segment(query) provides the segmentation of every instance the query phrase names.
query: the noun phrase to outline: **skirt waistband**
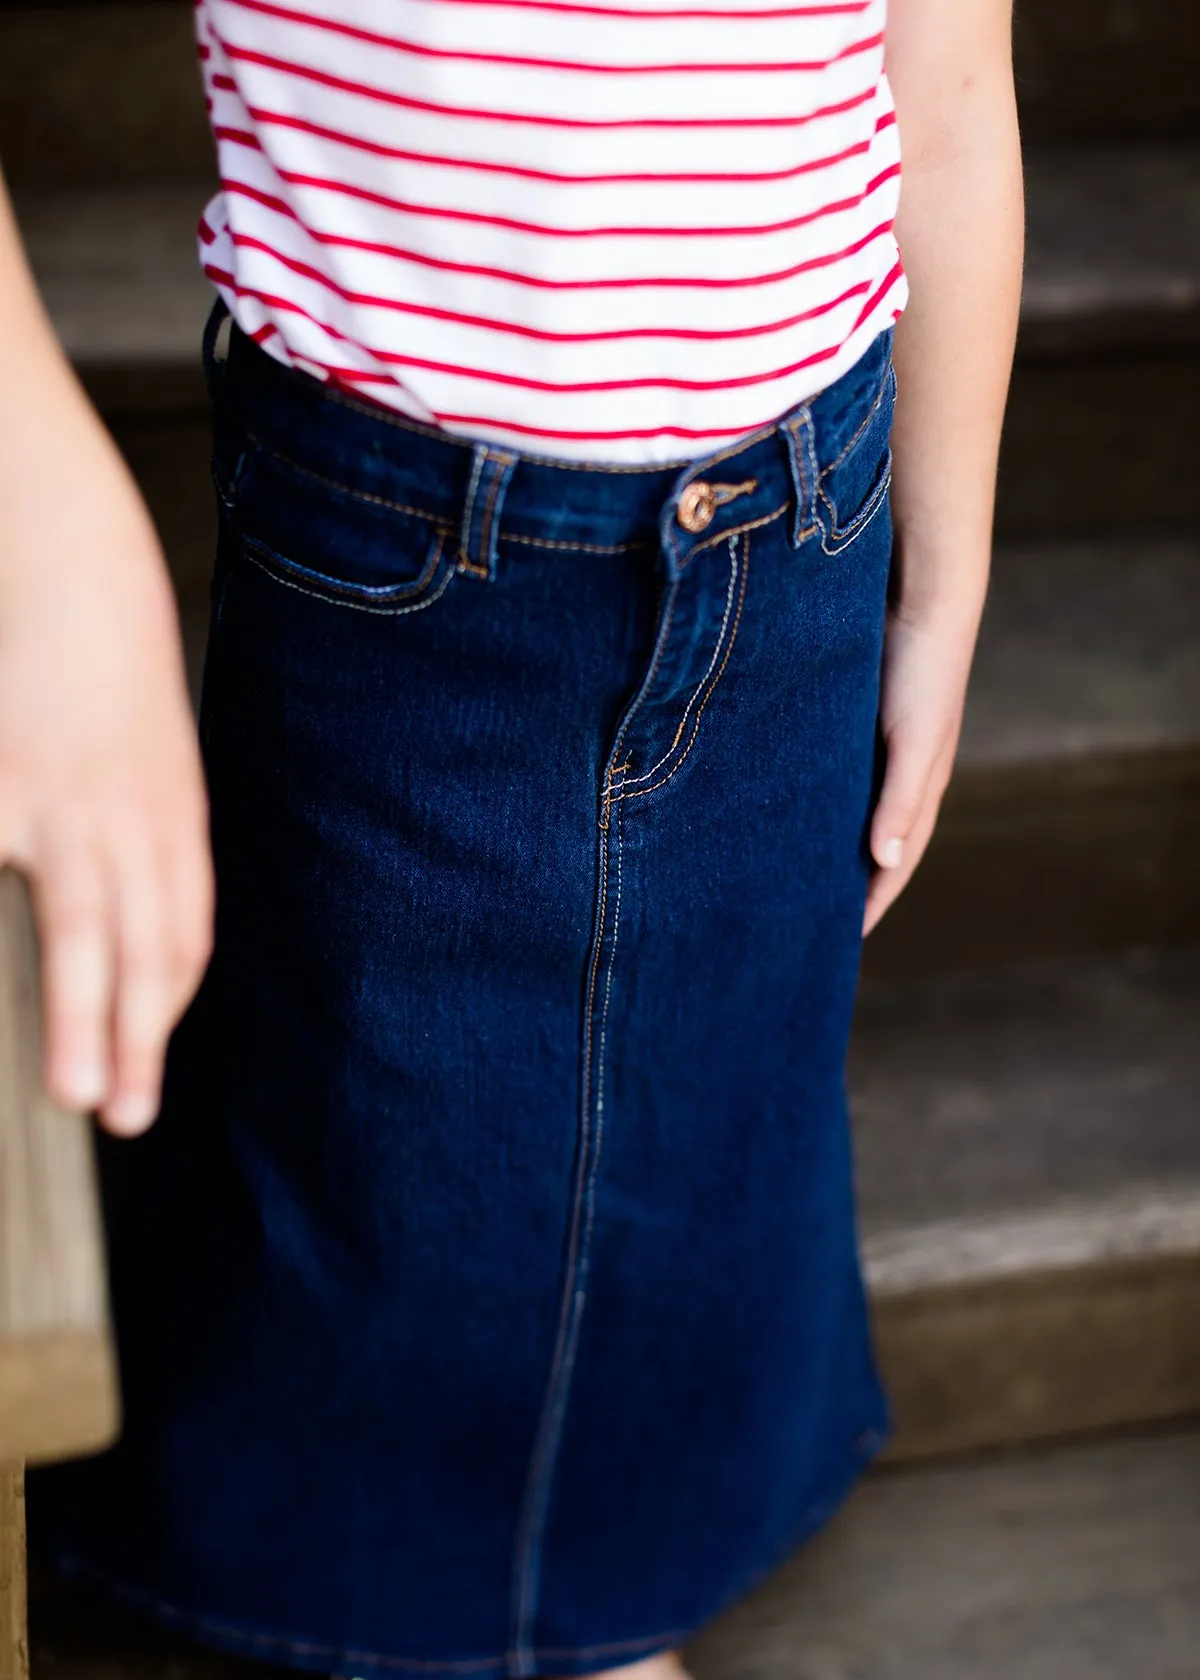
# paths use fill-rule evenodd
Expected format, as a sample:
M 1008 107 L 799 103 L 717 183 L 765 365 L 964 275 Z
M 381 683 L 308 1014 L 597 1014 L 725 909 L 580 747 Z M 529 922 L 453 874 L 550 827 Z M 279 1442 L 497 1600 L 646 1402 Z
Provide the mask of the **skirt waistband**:
M 332 490 L 452 525 L 459 531 L 460 555 L 469 567 L 492 570 L 498 545 L 509 535 L 550 548 L 618 551 L 641 545 L 659 549 L 668 575 L 677 575 L 696 551 L 790 513 L 796 534 L 810 525 L 821 476 L 843 456 L 882 400 L 891 369 L 892 328 L 880 334 L 856 365 L 823 391 L 771 425 L 702 458 L 646 466 L 557 460 L 452 436 L 284 366 L 230 323 L 227 355 L 217 351 L 227 313 L 219 302 L 211 314 L 204 342 L 205 369 L 216 410 L 217 456 L 259 447 Z

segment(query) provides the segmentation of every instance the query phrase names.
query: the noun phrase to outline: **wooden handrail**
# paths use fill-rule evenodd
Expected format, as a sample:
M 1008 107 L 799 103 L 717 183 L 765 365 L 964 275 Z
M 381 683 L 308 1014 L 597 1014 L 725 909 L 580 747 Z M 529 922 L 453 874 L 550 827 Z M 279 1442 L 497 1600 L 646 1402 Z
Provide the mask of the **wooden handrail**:
M 0 1465 L 0 1680 L 28 1680 L 28 1638 L 26 1622 L 26 1565 L 23 1470 L 18 1465 Z
M 109 1316 L 91 1122 L 58 1106 L 45 1093 L 41 1077 L 41 1030 L 37 940 L 29 895 L 23 878 L 9 868 L 0 872 L 0 1680 L 23 1680 L 27 1672 L 25 1597 L 23 1463 L 94 1451 L 111 1442 L 119 1427 L 119 1402 Z

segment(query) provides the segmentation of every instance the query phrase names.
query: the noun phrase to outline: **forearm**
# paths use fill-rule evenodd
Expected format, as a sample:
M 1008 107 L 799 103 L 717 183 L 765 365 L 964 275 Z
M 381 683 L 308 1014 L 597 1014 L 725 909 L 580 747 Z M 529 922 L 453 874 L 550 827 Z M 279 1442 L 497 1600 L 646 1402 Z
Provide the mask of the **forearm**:
M 897 104 L 905 169 L 898 234 L 911 288 L 910 305 L 898 326 L 895 350 L 899 394 L 894 433 L 893 506 L 897 536 L 894 611 L 909 622 L 954 621 L 963 627 L 968 655 L 986 584 L 991 542 L 997 456 L 1017 325 L 1023 248 L 1023 194 L 1018 130 L 1011 66 L 1010 25 L 1007 4 L 937 6 L 937 35 L 929 28 L 934 0 L 895 0 L 889 39 L 889 68 Z
M 128 558 L 142 563 L 157 556 L 153 533 L 119 454 L 87 398 L 61 348 L 33 280 L 4 183 L 0 175 L 0 316 L 6 327 L 0 338 L 0 584 L 11 601 L 13 588 L 27 577 L 36 553 L 43 567 L 49 557 L 36 529 L 65 496 L 96 509 L 120 503 L 127 523 L 137 528 L 138 542 L 129 545 Z M 74 565 L 93 564 L 88 552 L 61 548 L 53 556 L 60 573 Z

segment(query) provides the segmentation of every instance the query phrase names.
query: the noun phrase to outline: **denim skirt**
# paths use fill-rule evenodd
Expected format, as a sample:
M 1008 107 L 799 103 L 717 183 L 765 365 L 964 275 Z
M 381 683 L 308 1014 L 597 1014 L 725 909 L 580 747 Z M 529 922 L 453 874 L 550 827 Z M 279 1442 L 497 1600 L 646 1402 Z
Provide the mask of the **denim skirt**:
M 777 423 L 704 459 L 650 468 L 564 463 L 439 433 L 284 368 L 234 329 L 222 359 L 209 347 L 220 529 L 201 717 L 218 877 L 216 955 L 172 1043 L 163 1116 L 146 1139 L 122 1146 L 111 1270 L 128 1418 L 116 1450 L 33 1478 L 35 1533 L 58 1566 L 215 1645 L 298 1667 L 364 1676 L 584 1674 L 676 1646 L 819 1528 L 884 1439 L 888 1415 L 874 1366 L 859 1263 L 843 1067 L 858 968 L 876 771 L 878 682 L 891 543 L 889 435 L 895 392 L 889 332 L 836 384 Z

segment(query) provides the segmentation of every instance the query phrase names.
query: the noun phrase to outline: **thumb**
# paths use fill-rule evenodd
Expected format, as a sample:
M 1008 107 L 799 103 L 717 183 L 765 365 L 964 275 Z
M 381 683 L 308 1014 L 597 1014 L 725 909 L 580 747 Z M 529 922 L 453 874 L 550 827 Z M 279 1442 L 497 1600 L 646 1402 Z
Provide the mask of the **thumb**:
M 870 846 L 872 858 L 879 867 L 886 870 L 897 870 L 905 863 L 906 847 L 926 802 L 933 765 L 932 755 L 904 732 L 898 729 L 888 738 L 885 774 L 871 825 Z

